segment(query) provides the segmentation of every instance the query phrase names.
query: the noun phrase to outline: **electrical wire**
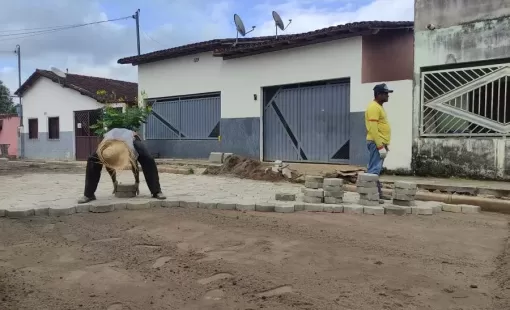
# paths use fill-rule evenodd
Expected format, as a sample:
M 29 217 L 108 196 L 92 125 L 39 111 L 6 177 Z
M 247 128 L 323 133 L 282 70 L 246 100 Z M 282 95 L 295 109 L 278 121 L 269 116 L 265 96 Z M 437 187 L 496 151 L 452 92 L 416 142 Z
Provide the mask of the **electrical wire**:
M 157 43 L 163 47 L 167 47 L 167 46 L 158 41 L 154 39 L 150 36 L 143 30 L 142 29 L 142 33 L 149 39 Z
M 62 26 L 47 27 L 47 30 L 41 30 L 35 31 L 23 32 L 12 34 L 0 34 L 0 42 L 8 41 L 13 40 L 24 38 L 56 32 L 71 29 L 82 27 L 110 22 L 119 21 L 128 19 L 133 17 L 131 16 L 124 17 L 102 21 L 93 22 L 87 23 Z M 32 28 L 35 29 L 37 28 Z

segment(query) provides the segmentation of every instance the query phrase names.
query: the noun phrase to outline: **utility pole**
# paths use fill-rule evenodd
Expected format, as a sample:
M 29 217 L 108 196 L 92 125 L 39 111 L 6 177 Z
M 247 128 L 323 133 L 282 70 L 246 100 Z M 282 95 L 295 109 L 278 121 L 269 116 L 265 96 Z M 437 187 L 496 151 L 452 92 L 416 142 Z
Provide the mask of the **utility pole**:
M 21 93 L 18 94 L 19 98 L 19 102 L 20 130 L 20 157 L 24 159 L 24 140 L 23 119 L 23 109 L 22 102 Z M 19 43 L 16 47 L 15 54 L 17 54 L 18 72 L 18 89 L 21 89 L 22 82 L 21 79 L 21 61 L 20 46 Z
M 133 17 L 136 21 L 136 26 L 137 44 L 137 49 L 138 55 L 139 57 L 141 53 L 140 46 L 140 30 L 139 21 L 140 13 L 140 9 L 138 9 Z

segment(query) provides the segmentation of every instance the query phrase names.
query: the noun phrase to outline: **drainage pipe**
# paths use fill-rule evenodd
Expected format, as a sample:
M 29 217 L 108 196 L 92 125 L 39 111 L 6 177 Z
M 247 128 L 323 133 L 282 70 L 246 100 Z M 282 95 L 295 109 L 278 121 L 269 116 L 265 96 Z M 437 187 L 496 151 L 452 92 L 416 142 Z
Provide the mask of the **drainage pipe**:
M 451 204 L 462 204 L 479 206 L 483 211 L 510 214 L 510 201 L 497 199 L 479 197 L 445 194 L 428 193 L 422 192 L 418 192 L 416 195 L 416 200 L 427 201 L 434 201 L 446 203 Z M 352 192 L 356 192 L 356 185 L 344 185 L 345 190 Z M 383 188 L 383 194 L 388 195 L 392 195 L 392 190 Z

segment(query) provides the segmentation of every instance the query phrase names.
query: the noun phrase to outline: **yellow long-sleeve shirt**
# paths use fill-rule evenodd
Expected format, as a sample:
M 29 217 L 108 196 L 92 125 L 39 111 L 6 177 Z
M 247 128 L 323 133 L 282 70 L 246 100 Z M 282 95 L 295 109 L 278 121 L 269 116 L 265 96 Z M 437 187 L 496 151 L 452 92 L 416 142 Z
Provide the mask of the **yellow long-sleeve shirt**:
M 375 101 L 372 101 L 367 108 L 365 115 L 365 120 L 367 132 L 367 136 L 366 137 L 367 141 L 374 141 L 378 148 L 384 145 L 389 145 L 391 138 L 391 129 L 387 117 L 386 113 L 384 109 L 380 104 Z

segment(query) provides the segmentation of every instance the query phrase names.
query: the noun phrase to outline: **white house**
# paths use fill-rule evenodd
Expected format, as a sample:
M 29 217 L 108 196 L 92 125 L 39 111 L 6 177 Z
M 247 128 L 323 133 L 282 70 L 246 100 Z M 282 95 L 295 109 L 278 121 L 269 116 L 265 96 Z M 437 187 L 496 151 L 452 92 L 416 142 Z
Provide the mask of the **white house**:
M 138 91 L 136 83 L 108 79 L 74 74 L 66 74 L 64 79 L 51 71 L 37 69 L 14 94 L 22 96 L 23 118 L 23 125 L 20 129 L 20 145 L 19 150 L 23 152 L 20 156 L 31 159 L 75 160 L 86 160 L 97 146 L 99 139 L 89 127 L 97 121 L 105 101 L 112 102 L 112 98 L 115 98 L 113 105 L 121 108 L 125 104 L 135 103 Z M 110 97 L 96 93 L 100 90 L 104 90 Z
M 217 39 L 120 59 L 118 63 L 138 65 L 139 89 L 145 91 L 154 113 L 148 121 L 145 137 L 152 152 L 164 157 L 206 158 L 211 151 L 225 151 L 269 161 L 280 159 L 285 161 L 366 164 L 368 155 L 365 138 L 364 110 L 373 98 L 373 85 L 384 82 L 394 91 L 385 107 L 393 128 L 391 154 L 384 165 L 391 169 L 410 169 L 412 137 L 412 98 L 413 22 L 362 22 L 331 27 L 307 33 L 269 37 L 242 38 L 235 44 L 235 39 Z

